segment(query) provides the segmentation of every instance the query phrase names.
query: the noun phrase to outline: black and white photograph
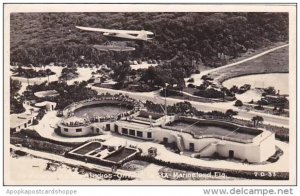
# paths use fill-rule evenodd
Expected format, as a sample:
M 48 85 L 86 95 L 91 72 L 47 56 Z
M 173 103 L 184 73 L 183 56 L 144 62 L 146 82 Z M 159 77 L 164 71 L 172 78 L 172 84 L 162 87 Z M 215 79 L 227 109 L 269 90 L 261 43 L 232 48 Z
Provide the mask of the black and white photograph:
M 4 131 L 4 185 L 224 185 L 296 185 L 296 6 L 292 4 L 283 5 L 245 4 L 241 5 L 135 4 L 4 4 Z

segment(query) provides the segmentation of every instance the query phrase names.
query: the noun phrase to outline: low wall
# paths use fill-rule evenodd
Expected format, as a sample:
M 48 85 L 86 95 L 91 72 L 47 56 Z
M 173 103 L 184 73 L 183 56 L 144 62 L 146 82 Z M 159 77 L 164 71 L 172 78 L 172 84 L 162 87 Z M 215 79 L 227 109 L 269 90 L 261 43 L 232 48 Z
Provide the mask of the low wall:
M 247 127 L 234 123 L 216 120 L 198 119 L 183 117 L 178 117 L 177 116 L 176 121 L 182 121 L 187 122 L 192 124 L 197 122 L 196 126 L 201 124 L 202 125 L 206 125 L 217 126 L 234 130 L 238 129 L 237 132 L 240 133 L 244 133 L 252 135 L 256 135 L 256 136 L 262 133 L 263 131 L 253 128 Z M 205 138 L 214 138 L 231 141 L 242 143 L 253 143 L 253 139 L 241 139 L 228 136 L 210 135 L 201 135 L 201 136 L 196 134 L 192 131 L 187 130 L 183 130 L 184 134 L 185 133 L 191 134 L 194 138 L 200 139 Z M 181 133 L 181 129 L 179 129 L 174 126 L 169 125 L 171 126 L 163 126 L 163 128 L 176 131 Z

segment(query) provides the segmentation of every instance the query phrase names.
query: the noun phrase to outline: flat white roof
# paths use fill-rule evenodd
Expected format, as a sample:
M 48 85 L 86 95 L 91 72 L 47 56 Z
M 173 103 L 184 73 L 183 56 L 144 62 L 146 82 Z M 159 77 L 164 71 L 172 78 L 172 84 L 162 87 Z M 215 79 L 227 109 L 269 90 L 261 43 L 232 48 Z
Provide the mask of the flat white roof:
M 10 117 L 10 128 L 15 128 L 28 122 L 28 120 L 29 120 L 37 115 L 37 113 L 30 114 L 26 114 L 22 113 L 23 114 L 11 114 Z

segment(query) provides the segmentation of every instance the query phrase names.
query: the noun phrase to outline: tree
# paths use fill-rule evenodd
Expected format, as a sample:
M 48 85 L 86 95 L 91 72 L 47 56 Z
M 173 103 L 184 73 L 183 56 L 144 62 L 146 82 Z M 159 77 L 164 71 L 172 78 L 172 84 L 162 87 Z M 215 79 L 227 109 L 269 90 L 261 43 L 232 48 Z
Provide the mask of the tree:
M 12 80 L 14 79 L 10 78 L 10 93 L 13 98 L 21 88 L 22 87 L 22 83 L 21 82 L 17 80 Z

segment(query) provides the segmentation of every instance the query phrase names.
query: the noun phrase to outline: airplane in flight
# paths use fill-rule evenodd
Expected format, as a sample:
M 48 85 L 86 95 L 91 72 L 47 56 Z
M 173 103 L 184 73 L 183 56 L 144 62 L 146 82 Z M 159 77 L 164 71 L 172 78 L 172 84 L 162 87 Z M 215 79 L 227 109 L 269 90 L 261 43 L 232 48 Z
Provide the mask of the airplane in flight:
M 147 41 L 151 40 L 154 33 L 149 31 L 141 30 L 118 30 L 110 29 L 96 28 L 88 27 L 76 26 L 76 28 L 87 31 L 92 31 L 99 32 L 103 33 L 103 35 L 108 37 L 112 39 L 119 40 L 126 40 Z

